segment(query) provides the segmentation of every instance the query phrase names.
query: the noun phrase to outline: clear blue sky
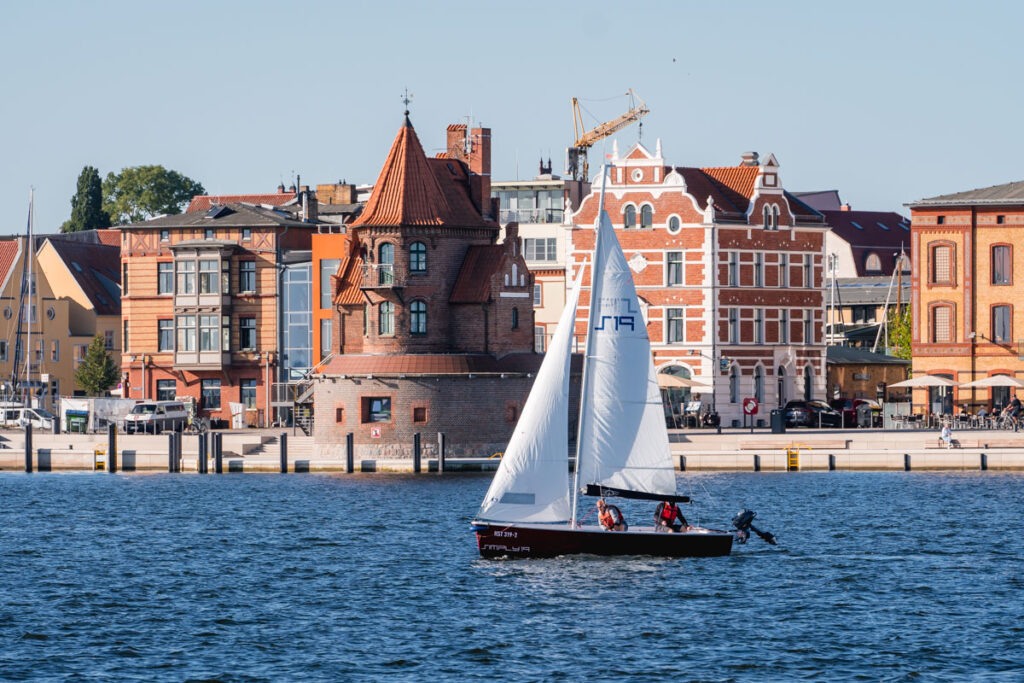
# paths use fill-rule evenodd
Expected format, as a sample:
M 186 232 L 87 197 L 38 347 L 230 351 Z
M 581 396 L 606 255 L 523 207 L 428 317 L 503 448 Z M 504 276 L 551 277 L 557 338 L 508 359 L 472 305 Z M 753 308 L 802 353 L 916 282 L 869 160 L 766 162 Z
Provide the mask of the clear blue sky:
M 212 193 L 269 191 L 298 172 L 305 182 L 373 182 L 401 120 L 403 87 L 413 91 L 412 120 L 428 153 L 442 149 L 444 126 L 469 114 L 493 130 L 494 179 L 527 177 L 534 175 L 539 155 L 551 156 L 558 171 L 572 134 L 569 97 L 578 96 L 598 119 L 612 118 L 627 107 L 621 94 L 632 86 L 650 105 L 643 140 L 662 138 L 666 158 L 674 165 L 731 165 L 745 149 L 777 154 L 784 186 L 791 190 L 837 189 L 856 209 L 903 210 L 904 201 L 1024 179 L 1022 133 L 1024 52 L 1019 46 L 1024 4 L 1017 2 L 571 2 L 408 2 L 185 2 L 9 3 L 0 30 L 0 234 L 24 231 L 29 185 L 36 186 L 37 231 L 55 230 L 68 216 L 77 176 L 84 164 L 96 165 L 103 175 L 131 165 L 162 164 L 200 181 Z M 637 139 L 635 125 L 617 135 L 623 147 Z

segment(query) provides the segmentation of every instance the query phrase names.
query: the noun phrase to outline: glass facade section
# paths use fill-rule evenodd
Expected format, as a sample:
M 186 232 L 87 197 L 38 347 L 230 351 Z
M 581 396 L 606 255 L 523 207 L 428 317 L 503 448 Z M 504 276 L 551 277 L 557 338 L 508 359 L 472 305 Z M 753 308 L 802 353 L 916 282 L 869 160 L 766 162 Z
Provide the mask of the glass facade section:
M 282 342 L 283 347 L 281 372 L 283 381 L 299 379 L 308 371 L 312 364 L 312 263 L 306 262 L 286 266 L 282 277 L 281 308 L 283 337 Z

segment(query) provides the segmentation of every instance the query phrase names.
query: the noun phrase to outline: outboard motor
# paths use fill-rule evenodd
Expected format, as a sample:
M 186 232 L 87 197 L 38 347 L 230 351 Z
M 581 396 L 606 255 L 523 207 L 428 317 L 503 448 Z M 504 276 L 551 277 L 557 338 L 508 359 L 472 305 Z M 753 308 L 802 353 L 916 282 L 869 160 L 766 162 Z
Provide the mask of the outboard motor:
M 752 523 L 756 516 L 755 512 L 748 509 L 744 509 L 737 513 L 732 522 L 737 531 L 737 542 L 743 544 L 748 540 L 750 531 L 754 532 L 766 542 L 772 545 L 776 545 L 776 539 L 770 532 L 762 531 L 755 527 Z

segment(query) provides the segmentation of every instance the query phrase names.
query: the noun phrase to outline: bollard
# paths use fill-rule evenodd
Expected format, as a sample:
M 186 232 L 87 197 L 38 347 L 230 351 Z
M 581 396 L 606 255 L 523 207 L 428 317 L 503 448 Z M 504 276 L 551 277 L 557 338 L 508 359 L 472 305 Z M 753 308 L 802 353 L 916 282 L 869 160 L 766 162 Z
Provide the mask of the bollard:
M 980 471 L 988 471 L 988 459 L 986 453 L 980 453 Z
M 755 472 L 761 472 L 761 459 L 759 454 L 755 454 L 753 457 L 753 467 Z
M 25 473 L 33 473 L 33 459 L 32 428 L 31 423 L 26 423 L 24 430 L 25 466 Z
M 910 454 L 904 453 L 904 471 L 908 472 L 911 471 L 911 458 Z
M 59 435 L 61 432 L 59 416 L 59 409 L 58 414 L 52 421 L 52 428 L 51 430 L 53 435 Z
M 346 473 L 351 474 L 354 472 L 354 432 L 350 432 L 346 434 Z
M 679 465 L 679 469 L 682 473 L 686 471 L 686 455 L 679 455 L 678 458 Z
M 413 449 L 413 467 L 414 473 L 418 474 L 421 473 L 421 434 L 417 432 L 414 434 Z
M 107 471 L 111 473 L 116 473 L 117 469 L 117 426 L 113 423 L 108 423 L 107 446 Z
M 176 450 L 175 445 L 175 432 L 168 432 L 168 473 L 174 473 L 175 469 L 174 467 Z
M 287 473 L 288 469 L 288 455 L 287 440 L 288 436 L 287 432 L 282 432 L 280 438 L 280 473 Z
M 215 474 L 223 474 L 223 458 L 222 437 L 222 433 L 213 433 L 213 447 L 215 470 Z
M 829 471 L 836 471 L 836 456 L 833 454 L 829 454 L 829 461 L 828 459 L 829 467 Z
M 438 473 L 444 473 L 445 469 L 445 461 L 446 455 L 445 451 L 446 445 L 446 439 L 443 432 L 437 432 L 438 444 Z

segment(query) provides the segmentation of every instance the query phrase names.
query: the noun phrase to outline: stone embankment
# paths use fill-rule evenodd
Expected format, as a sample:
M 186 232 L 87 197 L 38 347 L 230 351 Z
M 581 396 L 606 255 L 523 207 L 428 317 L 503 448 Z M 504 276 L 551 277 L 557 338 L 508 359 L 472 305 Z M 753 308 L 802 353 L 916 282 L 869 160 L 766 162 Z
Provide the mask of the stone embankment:
M 883 470 L 1024 470 L 1024 432 L 990 431 L 957 432 L 954 448 L 946 449 L 934 431 L 826 430 L 789 431 L 786 435 L 726 429 L 721 435 L 711 431 L 671 431 L 671 448 L 677 469 L 689 471 Z M 220 432 L 222 472 L 347 472 L 415 472 L 414 460 L 410 457 L 385 459 L 353 458 L 350 464 L 343 446 L 324 458 L 309 437 L 282 431 L 248 430 Z M 89 471 L 107 468 L 108 435 L 53 434 L 33 433 L 31 462 L 33 471 Z M 117 435 L 117 471 L 169 472 L 169 435 Z M 0 471 L 26 471 L 25 438 L 21 431 L 0 432 Z M 444 472 L 469 472 L 494 471 L 500 462 L 499 456 L 444 458 Z M 193 435 L 183 436 L 178 471 L 196 473 L 199 469 L 200 438 Z M 419 465 L 422 472 L 437 472 L 440 466 L 436 448 L 424 451 Z M 207 471 L 214 472 L 213 451 L 208 448 Z M 282 441 L 286 441 L 286 452 L 282 459 Z

